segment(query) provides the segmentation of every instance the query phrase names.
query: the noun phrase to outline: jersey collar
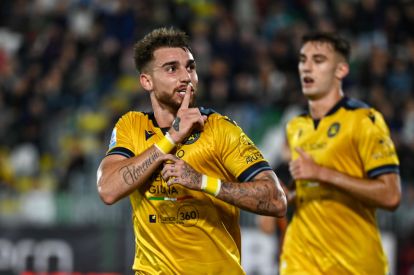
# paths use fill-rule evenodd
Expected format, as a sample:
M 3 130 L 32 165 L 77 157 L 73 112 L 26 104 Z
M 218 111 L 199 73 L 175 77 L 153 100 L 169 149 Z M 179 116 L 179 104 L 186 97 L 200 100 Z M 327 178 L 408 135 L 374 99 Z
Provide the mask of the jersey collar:
M 322 119 L 327 116 L 331 115 L 337 112 L 341 107 L 345 107 L 348 101 L 349 101 L 348 97 L 344 96 L 321 118 L 319 119 L 312 119 L 314 124 L 314 127 L 316 130 L 321 120 Z M 310 114 L 309 109 L 307 109 L 304 115 L 308 116 L 311 118 L 312 118 Z

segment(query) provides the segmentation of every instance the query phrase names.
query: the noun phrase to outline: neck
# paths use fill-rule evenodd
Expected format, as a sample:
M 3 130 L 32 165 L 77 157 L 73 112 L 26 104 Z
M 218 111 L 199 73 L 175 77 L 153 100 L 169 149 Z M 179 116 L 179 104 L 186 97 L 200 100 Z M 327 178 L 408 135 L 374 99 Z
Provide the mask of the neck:
M 154 114 L 155 119 L 157 123 L 160 128 L 166 128 L 171 127 L 172 123 L 176 116 L 177 110 L 173 110 L 173 109 L 163 104 L 162 104 L 153 97 L 155 97 L 153 93 L 152 92 L 150 96 L 151 100 L 151 103 Z
M 344 95 L 343 94 L 342 90 L 338 90 L 340 91 L 333 93 L 329 93 L 322 97 L 318 98 L 309 98 L 308 100 L 309 110 L 312 118 L 315 119 L 320 119 L 326 115 Z
M 173 114 L 170 112 L 163 110 L 154 110 L 154 116 L 157 123 L 160 128 L 166 128 L 171 127 L 173 121 L 175 117 L 175 114 Z

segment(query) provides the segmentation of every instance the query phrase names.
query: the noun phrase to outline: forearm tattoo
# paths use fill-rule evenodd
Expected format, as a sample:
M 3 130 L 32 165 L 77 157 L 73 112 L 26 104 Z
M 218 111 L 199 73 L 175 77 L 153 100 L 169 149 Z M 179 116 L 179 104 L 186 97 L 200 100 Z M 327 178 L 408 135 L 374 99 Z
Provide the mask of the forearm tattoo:
M 253 189 L 250 183 L 223 183 L 221 189 L 220 195 L 227 201 L 231 204 L 235 205 L 241 208 L 254 211 L 258 213 L 263 213 L 267 211 L 272 208 L 271 202 L 272 192 L 275 192 L 266 184 L 257 185 Z
M 119 171 L 119 172 L 122 176 L 124 184 L 130 185 L 134 184 L 147 170 L 161 155 L 161 154 L 158 150 L 154 150 L 143 162 L 137 165 L 129 165 L 122 167 Z
M 194 189 L 198 187 L 201 180 L 202 175 L 190 167 L 186 165 L 181 176 L 182 181 L 185 181 L 190 183 L 192 185 L 188 187 L 192 188 Z
M 173 129 L 178 132 L 179 131 L 179 127 L 180 121 L 181 120 L 180 117 L 176 117 L 173 122 L 172 125 Z

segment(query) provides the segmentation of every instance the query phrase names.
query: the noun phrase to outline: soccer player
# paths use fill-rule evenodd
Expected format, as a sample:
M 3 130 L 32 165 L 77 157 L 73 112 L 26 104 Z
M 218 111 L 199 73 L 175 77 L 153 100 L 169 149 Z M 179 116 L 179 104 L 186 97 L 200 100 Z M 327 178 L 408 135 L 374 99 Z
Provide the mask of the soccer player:
M 135 234 L 136 250 L 133 268 L 136 274 L 244 274 L 240 261 L 240 247 L 239 208 L 259 214 L 283 217 L 286 211 L 286 198 L 275 174 L 258 149 L 234 121 L 209 109 L 194 106 L 198 81 L 195 61 L 185 33 L 173 28 L 160 28 L 152 31 L 135 44 L 135 62 L 139 75 L 140 84 L 149 94 L 153 112 L 131 111 L 121 117 L 114 127 L 108 150 L 98 169 L 97 185 L 101 199 L 107 204 L 112 204 L 129 195 L 133 213 L 132 217 Z
M 292 155 L 289 170 L 296 183 L 296 210 L 285 236 L 280 268 L 280 274 L 387 274 L 388 270 L 386 258 L 382 247 L 379 230 L 377 226 L 375 212 L 376 208 L 394 210 L 398 207 L 401 195 L 398 158 L 387 126 L 381 114 L 360 101 L 346 97 L 342 90 L 342 81 L 349 72 L 350 47 L 348 42 L 337 35 L 326 33 L 304 35 L 298 65 L 303 94 L 308 99 L 308 112 L 289 121 L 286 127 L 286 133 Z

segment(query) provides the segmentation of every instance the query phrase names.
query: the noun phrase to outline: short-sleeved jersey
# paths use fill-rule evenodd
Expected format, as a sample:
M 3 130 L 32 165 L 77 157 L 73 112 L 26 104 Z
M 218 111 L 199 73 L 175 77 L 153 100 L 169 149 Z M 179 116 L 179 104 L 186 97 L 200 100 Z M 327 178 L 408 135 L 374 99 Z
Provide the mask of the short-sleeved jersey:
M 296 184 L 296 211 L 286 233 L 281 261 L 281 274 L 386 274 L 388 269 L 385 255 L 382 246 L 379 231 L 376 222 L 375 209 L 352 197 L 346 193 L 335 188 L 315 181 L 299 180 Z M 386 173 L 399 173 L 399 163 L 393 143 L 390 138 L 389 130 L 381 114 L 372 108 L 359 101 L 345 97 L 339 101 L 327 115 L 318 121 L 314 120 L 307 114 L 295 117 L 286 125 L 286 133 L 293 160 L 299 156 L 295 148 L 300 147 L 310 154 L 317 163 L 354 177 L 361 178 L 373 178 Z
M 244 274 L 240 261 L 240 246 L 239 209 L 204 192 L 191 190 L 176 184 L 169 187 L 160 175 L 161 168 L 152 176 L 141 190 L 134 191 L 130 196 L 132 207 L 136 247 L 136 251 L 133 269 L 153 274 Z M 208 116 L 203 131 L 194 133 L 172 153 L 184 160 L 200 173 L 226 181 L 248 181 L 260 172 L 271 168 L 258 149 L 234 121 L 211 110 L 200 108 L 201 113 Z M 129 158 L 137 156 L 164 137 L 166 130 L 158 127 L 153 113 L 129 112 L 118 121 L 113 131 L 107 155 L 119 154 Z M 120 172 L 127 180 L 135 171 L 126 168 Z

